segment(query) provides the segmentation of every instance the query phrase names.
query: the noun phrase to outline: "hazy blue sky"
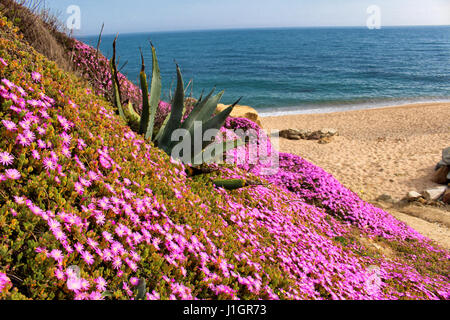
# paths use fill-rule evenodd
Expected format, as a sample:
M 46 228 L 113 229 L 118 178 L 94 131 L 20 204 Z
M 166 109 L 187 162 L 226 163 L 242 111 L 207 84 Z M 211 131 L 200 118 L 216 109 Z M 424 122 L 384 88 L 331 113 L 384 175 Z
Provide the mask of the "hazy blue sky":
M 382 26 L 402 25 L 450 25 L 450 0 L 291 0 L 127 0 L 46 0 L 47 6 L 59 13 L 60 19 L 65 21 L 69 16 L 66 12 L 69 5 L 78 5 L 81 10 L 81 29 L 76 33 L 80 35 L 98 34 L 101 24 L 105 22 L 105 34 L 116 33 L 182 30 L 236 28 L 272 27 L 315 26 L 365 26 L 368 15 L 366 11 L 370 5 L 378 5 L 381 10 L 381 20 Z

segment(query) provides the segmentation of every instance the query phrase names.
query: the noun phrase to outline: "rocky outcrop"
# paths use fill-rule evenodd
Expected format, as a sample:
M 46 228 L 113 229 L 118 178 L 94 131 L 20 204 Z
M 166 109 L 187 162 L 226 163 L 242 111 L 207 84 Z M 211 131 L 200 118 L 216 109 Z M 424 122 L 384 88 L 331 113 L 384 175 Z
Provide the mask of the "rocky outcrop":
M 415 201 L 422 197 L 423 196 L 419 193 L 415 191 L 410 191 L 407 196 L 407 200 L 410 201 Z
M 262 127 L 261 121 L 258 112 L 253 108 L 249 106 L 240 105 L 236 105 L 233 110 L 230 116 L 232 117 L 239 118 L 245 118 L 250 120 L 254 122 L 259 126 Z M 221 112 L 226 109 L 230 105 L 218 104 L 217 109 L 216 107 L 216 112 Z
M 438 162 L 435 168 L 435 172 L 432 177 L 432 180 L 437 183 L 442 184 L 446 184 L 450 182 L 450 147 L 443 149 L 442 154 L 442 161 Z
M 446 192 L 447 188 L 446 186 L 441 186 L 434 188 L 425 190 L 423 194 L 424 198 L 427 200 L 437 200 Z
M 448 177 L 450 170 L 450 166 L 443 166 L 434 172 L 434 173 L 432 177 L 432 181 L 439 184 L 446 184 L 448 179 L 447 177 Z
M 298 140 L 302 139 L 309 140 L 318 140 L 319 143 L 322 144 L 330 143 L 334 136 L 338 135 L 338 130 L 331 128 L 326 128 L 316 131 L 299 129 L 294 129 L 290 128 L 290 129 L 283 130 L 279 132 L 280 137 L 291 140 Z
M 450 204 L 450 188 L 448 188 L 445 193 L 443 197 L 443 202 L 447 204 Z

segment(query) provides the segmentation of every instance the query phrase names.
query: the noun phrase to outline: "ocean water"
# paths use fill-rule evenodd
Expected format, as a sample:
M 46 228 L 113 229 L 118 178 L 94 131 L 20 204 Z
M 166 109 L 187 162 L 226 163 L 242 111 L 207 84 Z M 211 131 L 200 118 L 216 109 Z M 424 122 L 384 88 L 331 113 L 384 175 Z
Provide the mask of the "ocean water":
M 125 34 L 119 35 L 118 43 L 119 67 L 126 63 L 121 71 L 137 84 L 140 67 L 139 47 L 143 48 L 148 73 L 151 73 L 151 54 L 149 39 L 155 45 L 159 60 L 163 84 L 163 98 L 168 100 L 170 87 L 174 91 L 176 77 L 175 60 L 180 66 L 186 83 L 192 79 L 192 85 L 188 91 L 198 98 L 203 88 L 207 92 L 214 87 L 226 91 L 222 101 L 228 104 L 242 96 L 241 104 L 250 105 L 264 115 L 271 115 L 283 113 L 301 113 L 324 112 L 373 107 L 423 101 L 450 101 L 450 26 L 440 27 L 387 27 L 376 31 L 365 28 L 313 28 L 230 30 Z M 108 57 L 112 57 L 112 35 L 103 35 L 100 49 Z M 98 36 L 79 37 L 83 41 L 95 47 Z

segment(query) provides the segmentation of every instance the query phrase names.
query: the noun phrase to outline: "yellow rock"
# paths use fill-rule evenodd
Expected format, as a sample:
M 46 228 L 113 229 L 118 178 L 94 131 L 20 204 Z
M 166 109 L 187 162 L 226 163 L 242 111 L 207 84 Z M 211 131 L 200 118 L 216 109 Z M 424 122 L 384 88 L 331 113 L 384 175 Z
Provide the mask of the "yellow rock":
M 237 105 L 236 105 L 231 114 L 230 117 L 244 118 L 248 119 L 256 123 L 260 126 L 262 126 L 261 121 L 259 115 L 255 109 L 249 106 Z M 217 112 L 221 112 L 228 107 L 230 105 L 218 104 L 216 111 Z

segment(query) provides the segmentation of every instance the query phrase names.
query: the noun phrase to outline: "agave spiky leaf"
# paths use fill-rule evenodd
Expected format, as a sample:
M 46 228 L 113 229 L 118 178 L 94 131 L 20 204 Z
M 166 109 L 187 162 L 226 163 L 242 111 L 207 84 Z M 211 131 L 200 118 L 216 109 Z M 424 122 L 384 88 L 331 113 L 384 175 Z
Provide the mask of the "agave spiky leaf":
M 168 121 L 169 121 L 170 116 L 170 112 L 166 117 L 164 121 L 159 130 L 154 139 L 155 145 L 158 146 L 158 140 L 159 142 L 161 138 L 166 126 Z
M 236 105 L 238 104 L 241 99 L 240 97 L 238 100 L 229 107 L 224 110 L 223 111 L 212 118 L 202 123 L 202 134 L 208 130 L 212 129 L 219 130 L 222 128 L 225 123 L 226 120 L 233 110 Z M 211 141 L 203 141 L 202 145 L 202 149 L 203 149 L 213 142 Z M 193 140 L 191 146 L 192 150 L 194 150 L 194 142 Z M 189 131 L 193 133 L 193 129 Z
M 160 71 L 156 54 L 156 50 L 152 43 L 150 43 L 152 51 L 152 79 L 150 91 L 150 110 L 149 121 L 147 125 L 146 130 L 145 138 L 151 140 L 153 137 L 154 122 L 157 110 L 161 95 L 162 87 L 161 80 Z
M 158 147 L 165 151 L 166 153 L 170 154 L 170 149 L 171 141 L 170 141 L 173 131 L 180 128 L 184 109 L 184 85 L 183 80 L 179 66 L 177 64 L 177 86 L 174 97 L 172 103 L 171 110 L 169 118 L 157 143 Z
M 129 102 L 127 106 L 124 109 L 125 116 L 127 120 L 128 125 L 130 126 L 133 131 L 138 132 L 140 126 L 141 118 L 139 114 L 135 111 L 131 102 Z
M 120 88 L 120 84 L 118 78 L 118 73 L 116 63 L 116 44 L 118 36 L 118 34 L 117 34 L 113 42 L 113 56 L 111 60 L 110 61 L 112 78 L 113 90 L 114 99 L 114 103 L 119 112 L 120 117 L 121 117 L 126 120 L 126 119 L 121 102 Z
M 215 110 L 219 101 L 223 95 L 224 91 L 220 93 L 213 99 L 211 99 L 214 92 L 215 88 L 205 97 L 204 101 L 200 99 L 198 103 L 195 105 L 190 114 L 183 123 L 182 128 L 189 130 L 193 125 L 195 121 L 206 121 L 211 117 Z M 211 111 L 212 107 L 214 109 Z M 215 107 L 214 105 L 215 102 Z
M 246 186 L 246 180 L 242 179 L 217 179 L 213 181 L 213 183 L 216 187 L 223 188 L 229 190 L 234 190 L 242 188 Z
M 145 134 L 150 115 L 150 106 L 148 92 L 148 87 L 147 76 L 145 72 L 145 63 L 142 51 L 140 48 L 141 58 L 140 83 L 142 95 L 142 106 L 141 119 L 139 131 L 140 134 Z
M 207 146 L 200 154 L 194 156 L 192 163 L 196 165 L 200 165 L 204 163 L 209 163 L 215 161 L 225 153 L 229 151 L 244 145 L 246 144 L 240 139 L 232 141 L 226 141 L 218 143 L 212 143 Z
M 150 92 L 150 97 L 149 99 L 148 84 L 147 77 L 145 71 L 145 63 L 142 51 L 141 49 L 141 64 L 140 81 L 142 94 L 143 104 L 140 127 L 139 128 L 139 132 L 145 135 L 145 139 L 152 139 L 153 137 L 154 120 L 160 99 L 162 87 L 161 80 L 160 72 L 158 62 L 156 55 L 156 50 L 152 43 L 150 43 L 152 51 L 152 78 Z

